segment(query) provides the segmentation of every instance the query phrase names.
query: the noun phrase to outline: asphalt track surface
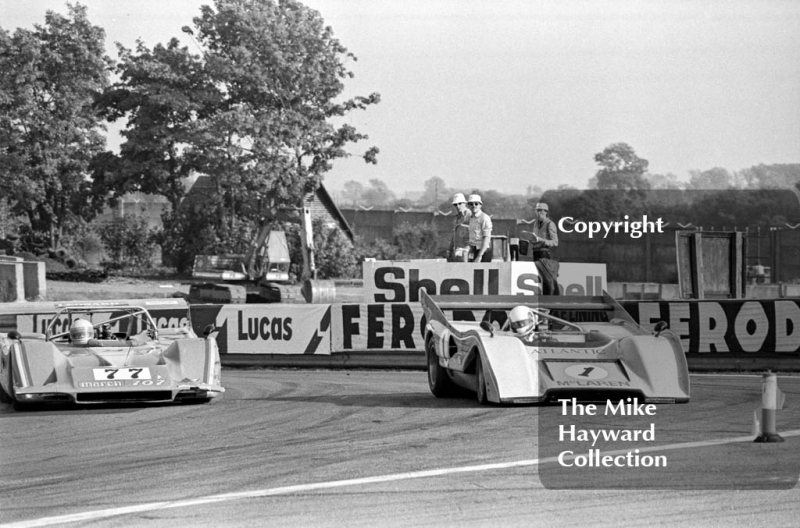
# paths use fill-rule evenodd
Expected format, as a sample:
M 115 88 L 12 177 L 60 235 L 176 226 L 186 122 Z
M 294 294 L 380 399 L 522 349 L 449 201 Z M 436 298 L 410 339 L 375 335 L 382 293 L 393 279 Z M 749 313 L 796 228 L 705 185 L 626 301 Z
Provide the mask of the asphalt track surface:
M 669 466 L 651 480 L 636 468 L 626 468 L 600 480 L 574 477 L 559 481 L 563 469 L 553 457 L 539 457 L 540 451 L 553 451 L 552 425 L 566 420 L 558 406 L 479 406 L 472 398 L 436 399 L 429 393 L 424 372 L 414 371 L 223 370 L 227 391 L 223 400 L 205 405 L 68 408 L 16 413 L 7 404 L 0 407 L 0 522 L 4 526 L 570 526 L 798 526 L 800 492 L 794 485 L 800 471 L 800 377 L 778 377 L 788 403 L 778 414 L 778 431 L 786 438 L 784 443 L 752 443 L 753 410 L 760 404 L 760 376 L 692 376 L 692 402 L 684 405 L 659 405 L 655 425 L 657 439 L 635 445 L 669 457 Z M 543 485 L 543 480 L 593 488 L 562 490 Z

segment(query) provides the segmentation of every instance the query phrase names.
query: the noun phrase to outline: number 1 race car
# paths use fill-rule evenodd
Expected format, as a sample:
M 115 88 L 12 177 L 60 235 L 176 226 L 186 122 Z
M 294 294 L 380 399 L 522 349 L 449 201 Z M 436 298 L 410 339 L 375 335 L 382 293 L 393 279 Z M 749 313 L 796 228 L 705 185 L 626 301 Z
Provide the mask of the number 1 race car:
M 652 334 L 639 326 L 615 300 L 606 294 L 602 297 L 542 296 L 449 296 L 431 297 L 421 289 L 421 304 L 425 315 L 424 334 L 429 386 L 435 397 L 447 397 L 455 394 L 459 387 L 475 391 L 479 403 L 538 403 L 573 397 L 585 401 L 597 401 L 634 396 L 647 403 L 684 403 L 689 401 L 689 379 L 686 359 L 680 340 L 666 328 L 666 322 L 658 322 Z M 508 313 L 521 304 L 530 315 L 531 329 L 523 334 L 515 333 Z M 447 310 L 452 316 L 449 320 L 442 310 Z M 592 322 L 571 322 L 567 319 L 587 321 Z
M 15 409 L 20 410 L 37 403 L 73 403 L 80 404 L 183 401 L 206 402 L 220 396 L 225 391 L 221 384 L 221 364 L 216 341 L 211 337 L 199 338 L 189 327 L 158 329 L 147 309 L 132 304 L 99 302 L 65 307 L 51 319 L 44 334 L 22 334 L 16 331 L 0 334 L 0 398 L 5 403 L 13 403 Z M 57 331 L 65 327 L 70 330 L 64 332 Z

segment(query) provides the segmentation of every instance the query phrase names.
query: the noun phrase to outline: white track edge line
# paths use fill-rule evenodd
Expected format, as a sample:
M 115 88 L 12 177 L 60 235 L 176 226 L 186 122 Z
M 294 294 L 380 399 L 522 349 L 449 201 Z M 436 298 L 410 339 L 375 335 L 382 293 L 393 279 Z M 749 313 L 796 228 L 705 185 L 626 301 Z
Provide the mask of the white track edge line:
M 536 459 L 419 471 L 316 483 L 295 485 L 242 492 L 236 492 L 175 501 L 148 503 L 133 506 L 100 510 L 0 524 L 0 528 L 32 528 L 66 523 L 101 519 L 121 515 L 234 500 L 263 497 L 342 487 L 439 476 L 461 473 L 494 470 L 537 465 L 556 462 L 558 457 L 550 457 L 543 459 Z M 719 445 L 753 441 L 753 435 L 729 438 L 672 444 L 660 446 L 637 447 L 640 452 L 652 452 Z M 778 433 L 783 437 L 791 437 L 800 436 L 800 429 Z M 609 455 L 626 454 L 630 449 L 605 452 Z M 580 455 L 572 455 L 564 458 L 571 459 Z

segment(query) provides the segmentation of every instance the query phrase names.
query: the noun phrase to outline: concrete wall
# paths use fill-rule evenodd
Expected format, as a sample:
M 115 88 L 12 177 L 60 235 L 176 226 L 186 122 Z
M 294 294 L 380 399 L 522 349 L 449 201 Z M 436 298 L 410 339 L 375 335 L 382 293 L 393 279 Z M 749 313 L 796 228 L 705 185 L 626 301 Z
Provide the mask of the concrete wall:
M 46 285 L 45 266 L 44 262 L 26 261 L 19 257 L 0 256 L 0 302 L 38 301 L 46 298 Z

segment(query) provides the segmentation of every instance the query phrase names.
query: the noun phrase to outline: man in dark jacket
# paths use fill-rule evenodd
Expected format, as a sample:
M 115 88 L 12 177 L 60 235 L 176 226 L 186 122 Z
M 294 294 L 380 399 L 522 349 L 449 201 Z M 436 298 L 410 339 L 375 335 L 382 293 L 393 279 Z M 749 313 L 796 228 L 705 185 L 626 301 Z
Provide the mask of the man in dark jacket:
M 559 295 L 560 293 L 557 282 L 559 263 L 552 258 L 551 249 L 558 247 L 558 233 L 556 225 L 549 217 L 549 208 L 546 203 L 540 202 L 535 207 L 537 217 L 531 226 L 532 231 L 522 231 L 523 237 L 531 240 L 533 251 L 533 258 L 536 263 L 538 271 L 542 280 L 542 295 Z

